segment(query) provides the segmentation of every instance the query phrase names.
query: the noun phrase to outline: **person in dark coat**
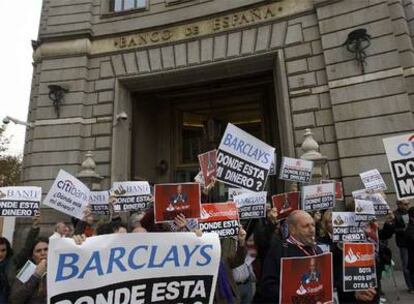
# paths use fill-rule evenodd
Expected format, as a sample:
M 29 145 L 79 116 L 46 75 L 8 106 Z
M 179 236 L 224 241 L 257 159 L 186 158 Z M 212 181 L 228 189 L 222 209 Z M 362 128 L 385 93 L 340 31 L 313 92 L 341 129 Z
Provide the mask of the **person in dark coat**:
M 10 292 L 10 285 L 13 280 L 13 273 L 14 275 L 12 259 L 13 252 L 9 241 L 4 237 L 0 237 L 0 304 L 8 304 L 8 299 Z
M 408 262 L 407 267 L 411 281 L 414 282 L 414 207 L 411 207 L 408 212 L 409 218 L 409 222 L 407 226 L 407 228 L 404 233 L 405 239 L 406 244 L 408 252 Z M 411 293 L 414 293 L 412 290 Z

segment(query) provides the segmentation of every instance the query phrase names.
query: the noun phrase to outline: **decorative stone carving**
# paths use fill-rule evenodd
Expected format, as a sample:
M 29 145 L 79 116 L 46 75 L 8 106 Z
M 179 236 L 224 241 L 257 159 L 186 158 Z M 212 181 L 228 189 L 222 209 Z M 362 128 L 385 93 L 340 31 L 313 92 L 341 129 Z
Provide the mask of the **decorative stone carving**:
M 96 168 L 96 164 L 93 158 L 93 153 L 89 150 L 85 155 L 85 159 L 82 163 L 81 166 L 81 170 L 77 175 L 78 178 L 88 186 L 91 190 L 96 191 L 101 189 L 101 184 L 100 184 L 103 178 L 103 177 L 98 174 L 95 170 Z

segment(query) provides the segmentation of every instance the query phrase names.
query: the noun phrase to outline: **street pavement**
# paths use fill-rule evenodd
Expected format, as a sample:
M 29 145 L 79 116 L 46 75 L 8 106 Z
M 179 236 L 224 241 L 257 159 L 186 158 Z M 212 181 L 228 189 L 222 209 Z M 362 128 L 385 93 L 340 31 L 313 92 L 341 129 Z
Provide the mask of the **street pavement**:
M 414 304 L 414 294 L 408 293 L 405 284 L 402 271 L 395 271 L 394 274 L 395 282 L 392 277 L 382 277 L 382 288 L 388 303 L 407 304 Z

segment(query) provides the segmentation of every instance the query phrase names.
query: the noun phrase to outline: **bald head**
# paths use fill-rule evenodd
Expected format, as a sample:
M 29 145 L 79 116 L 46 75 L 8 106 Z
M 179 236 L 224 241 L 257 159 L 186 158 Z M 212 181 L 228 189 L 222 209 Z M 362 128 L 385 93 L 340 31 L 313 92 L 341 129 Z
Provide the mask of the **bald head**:
M 313 246 L 315 243 L 315 223 L 313 219 L 310 214 L 302 210 L 296 210 L 291 213 L 287 219 L 287 223 L 289 228 L 290 235 L 302 243 L 308 246 Z

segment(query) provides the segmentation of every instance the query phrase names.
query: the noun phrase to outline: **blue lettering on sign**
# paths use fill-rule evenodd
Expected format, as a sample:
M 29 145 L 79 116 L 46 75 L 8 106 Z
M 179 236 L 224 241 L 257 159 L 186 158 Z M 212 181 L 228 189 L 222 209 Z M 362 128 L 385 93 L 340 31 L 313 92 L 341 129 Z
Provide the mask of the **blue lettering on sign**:
M 397 147 L 397 152 L 402 156 L 409 156 L 410 154 L 414 154 L 414 141 L 412 142 L 408 142 L 399 144 Z M 410 146 L 411 144 L 411 148 Z
M 105 263 L 102 263 L 101 252 L 97 250 L 92 252 L 89 257 L 84 258 L 85 264 L 80 260 L 80 255 L 76 253 L 60 253 L 58 257 L 58 262 L 55 280 L 56 282 L 63 281 L 75 278 L 82 279 L 89 273 L 99 276 L 113 273 L 117 269 L 122 272 L 133 271 L 144 268 L 162 268 L 169 264 L 175 267 L 188 267 L 191 265 L 202 267 L 211 263 L 212 257 L 213 245 L 209 244 L 192 246 L 184 245 L 179 246 L 175 245 L 170 246 L 167 251 L 160 251 L 158 246 L 154 246 L 140 245 L 128 250 L 123 247 L 118 247 L 110 248 L 109 253 L 109 257 Z
M 268 164 L 271 159 L 271 155 L 270 154 L 265 152 L 249 143 L 247 143 L 237 137 L 236 137 L 229 133 L 227 133 L 224 138 L 223 144 L 229 147 L 242 154 L 255 159 L 255 160 L 259 161 L 263 164 Z

